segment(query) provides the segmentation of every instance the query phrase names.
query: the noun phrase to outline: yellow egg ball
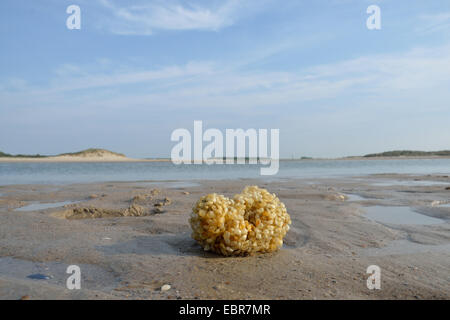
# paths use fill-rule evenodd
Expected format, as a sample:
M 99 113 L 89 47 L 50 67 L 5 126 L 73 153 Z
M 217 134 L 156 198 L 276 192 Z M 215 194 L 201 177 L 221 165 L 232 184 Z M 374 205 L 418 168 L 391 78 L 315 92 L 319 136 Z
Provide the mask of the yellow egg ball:
M 192 237 L 207 251 L 212 251 L 226 256 L 237 255 L 246 255 L 258 252 L 270 252 L 278 250 L 283 245 L 283 239 L 289 229 L 291 220 L 285 206 L 276 195 L 256 186 L 247 186 L 241 194 L 235 195 L 233 199 L 217 194 L 209 194 L 201 198 L 196 204 L 189 220 L 192 230 Z

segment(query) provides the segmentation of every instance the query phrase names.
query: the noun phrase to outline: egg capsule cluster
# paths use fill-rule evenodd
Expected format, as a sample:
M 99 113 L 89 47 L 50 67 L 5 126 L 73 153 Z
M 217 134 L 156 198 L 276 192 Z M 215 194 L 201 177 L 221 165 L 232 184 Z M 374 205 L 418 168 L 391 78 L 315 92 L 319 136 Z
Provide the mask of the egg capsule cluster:
M 237 255 L 246 255 L 257 252 L 272 252 L 277 250 L 282 246 L 284 237 L 289 229 L 290 217 L 284 204 L 273 194 L 264 189 L 254 186 L 248 186 L 239 194 L 230 199 L 222 195 L 215 194 L 209 194 L 201 198 L 194 207 L 189 221 L 193 231 L 191 236 L 207 251 L 212 251 L 226 256 Z

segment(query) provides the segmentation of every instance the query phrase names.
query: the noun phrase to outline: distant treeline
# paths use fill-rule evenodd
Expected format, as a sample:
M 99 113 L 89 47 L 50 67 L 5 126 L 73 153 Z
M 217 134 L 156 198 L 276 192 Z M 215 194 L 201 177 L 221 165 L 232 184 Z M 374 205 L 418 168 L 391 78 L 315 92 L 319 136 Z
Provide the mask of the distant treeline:
M 23 158 L 41 158 L 48 157 L 43 155 L 38 154 L 34 155 L 25 155 L 21 154 L 15 155 L 8 154 L 0 151 L 0 157 L 6 157 Z
M 369 154 L 368 154 L 363 157 L 390 157 L 409 156 L 413 157 L 416 156 L 450 156 L 450 150 L 434 151 L 427 152 L 425 151 L 421 151 L 401 150 L 397 150 L 395 151 L 390 151 L 381 153 Z

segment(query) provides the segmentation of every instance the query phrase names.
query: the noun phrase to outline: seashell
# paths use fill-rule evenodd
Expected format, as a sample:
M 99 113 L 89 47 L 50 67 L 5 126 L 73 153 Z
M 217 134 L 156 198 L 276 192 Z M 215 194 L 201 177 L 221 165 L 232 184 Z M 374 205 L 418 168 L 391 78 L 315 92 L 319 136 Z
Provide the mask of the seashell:
M 171 286 L 167 284 L 166 284 L 161 287 L 161 291 L 163 292 L 167 291 L 171 289 Z

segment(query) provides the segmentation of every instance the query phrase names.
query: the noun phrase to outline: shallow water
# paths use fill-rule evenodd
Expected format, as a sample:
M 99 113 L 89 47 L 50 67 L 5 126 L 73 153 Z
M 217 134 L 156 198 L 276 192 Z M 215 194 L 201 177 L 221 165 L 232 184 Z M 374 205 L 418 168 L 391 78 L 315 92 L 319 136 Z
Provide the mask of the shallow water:
M 196 187 L 201 185 L 199 183 L 184 181 L 177 181 L 175 182 L 142 182 L 134 183 L 133 185 L 145 186 L 147 187 L 156 186 L 168 189 L 177 189 L 181 188 Z
M 412 174 L 444 174 L 449 175 L 450 159 L 406 159 L 402 160 L 317 160 L 295 161 L 280 161 L 278 174 L 271 176 L 260 176 L 261 165 L 243 165 L 233 164 L 197 165 L 191 164 L 175 165 L 170 162 L 141 162 L 79 163 L 21 162 L 12 163 L 4 162 L 0 163 L 0 185 L 23 184 L 55 184 L 116 181 L 148 181 L 171 180 L 220 179 L 262 178 L 268 181 L 279 178 L 324 178 L 387 173 Z
M 394 240 L 385 247 L 381 248 L 369 248 L 362 250 L 361 254 L 367 256 L 381 256 L 388 255 L 409 254 L 431 252 L 450 252 L 450 244 L 434 245 L 428 245 L 416 243 L 406 240 Z
M 28 275 L 27 278 L 35 280 L 48 280 L 52 278 L 53 277 L 43 274 L 30 274 L 32 275 Z
M 28 205 L 15 209 L 15 211 L 25 212 L 28 211 L 32 211 L 45 210 L 45 209 L 61 207 L 65 205 L 73 204 L 79 202 L 77 201 L 62 201 L 64 202 L 44 203 L 35 203 Z
M 388 181 L 370 183 L 372 184 L 370 185 L 377 186 L 428 186 L 445 185 L 443 186 L 450 184 L 450 182 L 440 181 L 419 180 L 418 181 L 414 180 L 386 180 Z
M 366 198 L 356 194 L 345 194 L 347 197 L 349 202 L 350 201 L 364 201 L 368 199 Z
M 49 284 L 53 284 L 62 288 L 66 288 L 66 280 L 71 275 L 66 273 L 69 264 L 51 261 L 45 262 L 35 262 L 9 257 L 0 257 L 0 274 L 4 277 L 20 279 L 28 279 L 31 281 L 44 281 Z M 112 289 L 119 283 L 119 279 L 117 279 L 109 272 L 100 267 L 89 264 L 76 264 L 80 267 L 82 276 L 81 288 L 94 289 Z
M 414 211 L 408 207 L 384 206 L 372 206 L 365 208 L 366 212 L 365 216 L 372 220 L 383 223 L 393 224 L 414 225 L 430 225 L 444 223 L 445 221 L 435 218 L 424 215 Z

